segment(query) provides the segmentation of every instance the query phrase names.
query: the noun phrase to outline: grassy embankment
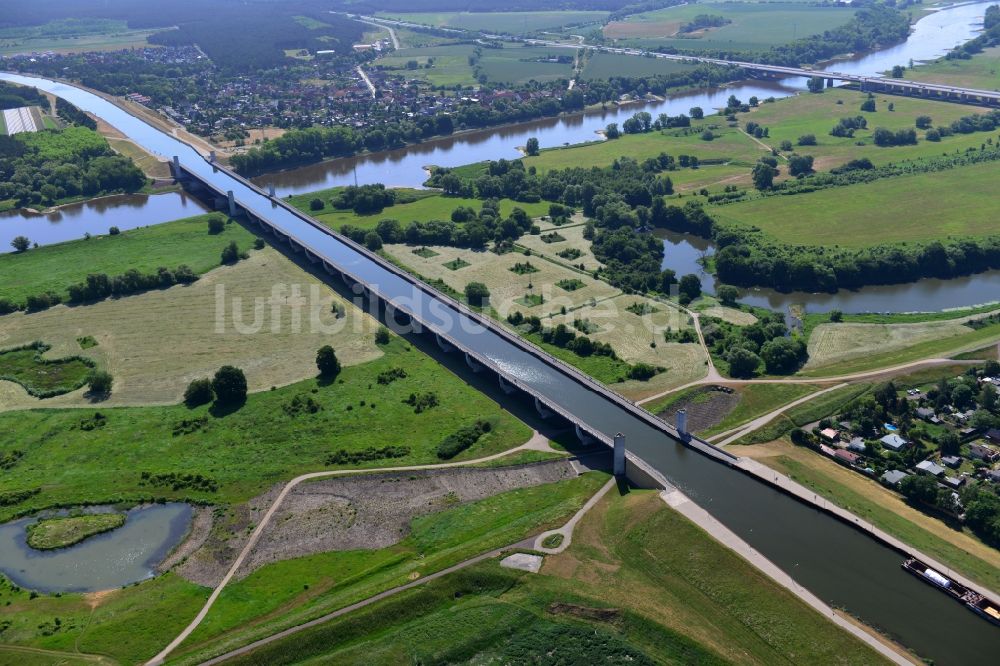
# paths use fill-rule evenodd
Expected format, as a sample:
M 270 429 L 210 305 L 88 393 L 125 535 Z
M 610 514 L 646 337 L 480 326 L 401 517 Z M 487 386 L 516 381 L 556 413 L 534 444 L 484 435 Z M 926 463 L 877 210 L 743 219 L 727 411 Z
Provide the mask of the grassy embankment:
M 36 495 L 0 508 L 0 519 L 50 506 L 156 497 L 187 498 L 214 503 L 242 501 L 257 494 L 277 480 L 331 467 L 325 460 L 334 450 L 360 451 L 369 447 L 406 446 L 407 455 L 391 460 L 392 466 L 439 462 L 434 450 L 444 437 L 478 419 L 490 419 L 496 428 L 458 457 L 462 460 L 497 453 L 528 440 L 530 429 L 429 358 L 398 339 L 383 347 L 384 355 L 376 361 L 345 368 L 335 383 L 328 384 L 312 379 L 267 392 L 251 394 L 243 407 L 229 414 L 202 407 L 192 409 L 182 406 L 99 409 L 105 419 L 90 431 L 80 426 L 96 420 L 93 409 L 33 410 L 0 414 L 0 427 L 7 450 L 16 447 L 25 453 L 0 481 L 0 494 L 41 489 Z M 199 474 L 209 481 L 173 488 L 171 482 L 146 481 L 141 474 Z M 405 400 L 413 393 L 435 393 L 440 404 L 419 414 Z M 296 414 L 288 409 L 295 396 L 314 400 L 319 411 Z M 378 382 L 380 373 L 401 367 L 407 376 L 385 385 Z M 379 459 L 360 465 L 364 467 L 386 466 L 387 460 Z
M 843 410 L 846 405 L 871 390 L 873 384 L 865 383 L 857 383 L 833 390 L 784 412 L 762 427 L 746 435 L 736 442 L 737 445 L 752 444 L 771 441 L 791 432 L 795 427 L 802 427 Z
M 23 253 L 0 253 L 0 297 L 21 303 L 26 296 L 52 290 L 66 297 L 68 285 L 83 282 L 88 274 L 103 273 L 113 276 L 134 268 L 143 273 L 153 272 L 159 267 L 173 268 L 186 263 L 195 272 L 201 274 L 219 266 L 221 251 L 233 240 L 241 250 L 250 249 L 256 236 L 241 225 L 234 223 L 227 224 L 221 234 L 209 235 L 206 215 L 125 231 L 117 235 L 94 236 L 88 240 L 77 240 L 39 247 Z
M 116 529 L 124 524 L 126 519 L 125 513 L 101 513 L 67 517 L 43 519 L 27 527 L 27 544 L 32 548 L 39 550 L 51 550 L 71 546 L 95 535 Z
M 844 467 L 812 451 L 795 446 L 784 439 L 764 445 L 738 448 L 739 455 L 748 455 L 779 471 L 879 528 L 933 557 L 962 574 L 994 590 L 1000 589 L 1000 552 L 980 542 L 969 530 L 955 530 L 937 518 L 925 514 L 907 503 L 900 495 L 885 488 L 876 481 Z
M 182 651 L 202 649 L 206 643 L 247 640 L 258 632 L 264 634 L 348 604 L 485 551 L 511 543 L 567 520 L 607 479 L 602 473 L 592 473 L 566 481 L 512 491 L 414 519 L 411 534 L 398 544 L 382 550 L 331 552 L 271 564 L 228 586 L 202 626 Z M 181 630 L 198 610 L 210 591 L 170 573 L 154 579 L 99 595 L 64 594 L 60 596 L 44 595 L 32 600 L 26 590 L 14 590 L 0 578 L 0 602 L 7 603 L 10 625 L 4 630 L 4 643 L 53 650 L 109 655 L 121 663 L 139 663 L 151 657 Z M 0 645 L 0 659 L 6 653 Z
M 228 587 L 207 619 L 181 648 L 179 654 L 190 653 L 180 663 L 199 663 L 209 653 L 214 654 L 289 627 L 368 597 L 380 591 L 417 579 L 494 548 L 503 547 L 564 523 L 608 480 L 606 473 L 592 472 L 583 476 L 561 482 L 511 491 L 473 503 L 413 519 L 411 534 L 394 546 L 374 551 L 351 551 L 324 553 L 273 564 Z
M 969 88 L 975 88 L 989 90 L 1000 90 L 1000 47 L 992 47 L 968 59 L 940 60 L 906 70 L 905 77 L 911 80 Z
M 677 513 L 667 508 L 654 492 L 634 492 L 623 497 L 611 492 L 578 524 L 571 547 L 563 554 L 548 557 L 539 576 L 506 570 L 488 562 L 250 653 L 235 664 L 283 664 L 309 660 L 349 664 L 376 661 L 395 662 L 504 662 L 544 651 L 566 663 L 588 663 L 609 658 L 637 663 L 824 662 L 881 663 L 880 657 L 820 616 Z
M 592 52 L 588 54 L 586 63 L 580 75 L 581 80 L 585 81 L 607 79 L 612 77 L 621 76 L 623 72 L 627 72 L 629 76 L 640 77 L 675 74 L 690 71 L 697 66 L 677 61 L 655 58 L 641 58 L 634 56 L 600 52 Z
M 831 7 L 821 8 L 809 7 L 801 3 L 789 2 L 785 3 L 713 3 L 709 6 L 698 4 L 683 5 L 636 14 L 628 17 L 623 21 L 610 23 L 604 29 L 604 37 L 642 46 L 666 46 L 690 51 L 700 49 L 763 50 L 835 28 L 850 21 L 855 12 L 849 8 Z M 679 29 L 700 14 L 721 16 L 731 21 L 725 25 L 679 35 Z

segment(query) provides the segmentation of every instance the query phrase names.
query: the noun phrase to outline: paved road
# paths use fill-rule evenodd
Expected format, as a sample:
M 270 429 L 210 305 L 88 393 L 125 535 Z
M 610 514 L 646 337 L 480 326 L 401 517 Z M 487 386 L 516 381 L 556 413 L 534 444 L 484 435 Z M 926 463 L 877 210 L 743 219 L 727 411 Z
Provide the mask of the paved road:
M 333 470 L 309 473 L 298 476 L 287 483 L 276 498 L 252 533 L 246 544 L 232 564 L 223 579 L 216 587 L 197 615 L 181 633 L 156 655 L 147 662 L 147 666 L 156 666 L 162 663 L 203 621 L 221 593 L 242 565 L 254 548 L 283 501 L 296 486 L 305 481 L 333 476 L 372 472 L 401 472 L 466 466 L 498 459 L 519 450 L 539 448 L 543 441 L 547 448 L 547 440 L 536 431 L 531 439 L 523 445 L 494 455 L 472 460 L 449 463 L 367 469 Z
M 377 96 L 377 92 L 374 85 L 368 76 L 360 65 L 355 69 L 359 75 L 363 80 L 369 89 L 373 99 Z
M 617 485 L 618 479 L 612 477 L 598 492 L 587 501 L 584 505 L 565 525 L 558 529 L 546 531 L 533 540 L 532 549 L 541 552 L 549 554 L 557 554 L 563 552 L 572 542 L 572 535 L 577 524 L 609 490 Z M 544 547 L 543 543 L 546 538 L 555 534 L 561 534 L 563 538 L 562 542 L 555 548 Z
M 714 444 L 720 447 L 725 446 L 762 427 L 784 412 L 824 394 L 848 386 L 848 383 L 842 383 L 808 395 L 787 404 L 769 413 L 759 417 L 741 426 L 709 438 L 708 441 L 723 440 Z

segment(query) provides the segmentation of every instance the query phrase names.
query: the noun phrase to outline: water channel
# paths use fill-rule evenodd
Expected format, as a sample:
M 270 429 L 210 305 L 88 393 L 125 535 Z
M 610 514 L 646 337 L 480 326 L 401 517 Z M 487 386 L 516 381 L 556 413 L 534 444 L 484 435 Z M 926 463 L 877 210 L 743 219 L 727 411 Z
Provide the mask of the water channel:
M 624 432 L 631 449 L 752 546 L 829 604 L 847 609 L 895 637 L 924 656 L 943 664 L 979 663 L 1000 650 L 1000 631 L 900 568 L 902 556 L 856 530 L 753 479 L 689 449 L 647 424 L 607 397 L 570 378 L 560 370 L 539 361 L 534 355 L 481 325 L 362 254 L 222 172 L 216 172 L 194 150 L 96 96 L 68 85 L 32 77 L 1 75 L 9 80 L 34 86 L 64 98 L 109 122 L 146 149 L 163 156 L 178 155 L 186 169 L 223 190 L 233 190 L 240 204 L 297 239 L 319 257 L 349 272 L 419 319 L 447 331 L 456 342 L 489 358 L 493 364 L 569 412 L 579 415 L 591 428 L 605 433 Z
M 186 534 L 193 513 L 189 504 L 169 503 L 136 507 L 128 511 L 125 524 L 114 530 L 93 536 L 73 546 L 49 551 L 35 550 L 26 544 L 26 527 L 38 520 L 37 516 L 25 518 L 0 525 L 0 572 L 21 587 L 44 592 L 87 592 L 117 588 L 153 576 L 156 567 Z

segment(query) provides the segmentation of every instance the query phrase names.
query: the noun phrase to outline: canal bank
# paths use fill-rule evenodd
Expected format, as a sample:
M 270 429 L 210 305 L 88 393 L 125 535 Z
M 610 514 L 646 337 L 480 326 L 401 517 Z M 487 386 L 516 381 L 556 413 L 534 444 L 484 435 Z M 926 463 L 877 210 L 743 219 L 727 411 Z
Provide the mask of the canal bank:
M 1000 632 L 901 570 L 899 554 L 817 509 L 800 503 L 738 470 L 705 457 L 665 434 L 662 429 L 640 418 L 619 399 L 615 400 L 575 380 L 569 369 L 538 362 L 539 358 L 444 304 L 429 288 L 415 294 L 412 285 L 326 230 L 304 223 L 302 218 L 206 162 L 188 146 L 165 135 L 105 101 L 63 84 L 16 76 L 16 80 L 62 95 L 85 110 L 101 115 L 156 154 L 181 156 L 184 165 L 220 188 L 234 190 L 241 206 L 248 206 L 305 241 L 321 255 L 329 255 L 336 266 L 351 273 L 392 300 L 398 299 L 450 329 L 462 345 L 492 359 L 491 363 L 571 414 L 583 415 L 590 428 L 601 433 L 626 432 L 630 449 L 727 527 L 831 606 L 843 607 L 924 655 L 943 663 L 973 663 L 978 656 L 1000 650 Z

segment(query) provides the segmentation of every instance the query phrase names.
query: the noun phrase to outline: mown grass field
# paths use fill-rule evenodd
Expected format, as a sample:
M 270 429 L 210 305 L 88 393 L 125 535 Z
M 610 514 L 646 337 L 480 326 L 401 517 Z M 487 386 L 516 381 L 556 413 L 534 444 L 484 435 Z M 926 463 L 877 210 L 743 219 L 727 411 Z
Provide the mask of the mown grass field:
M 784 661 L 882 663 L 877 655 L 820 616 L 677 513 L 667 508 L 655 493 L 640 491 L 621 496 L 612 491 L 576 527 L 573 543 L 564 554 L 547 557 L 540 575 L 511 572 L 490 561 L 338 620 L 324 624 L 254 652 L 235 663 L 245 664 L 389 662 L 500 662 L 545 651 L 567 663 L 588 663 L 605 658 L 611 662 L 713 664 L 731 662 L 776 663 Z M 542 637 L 543 646 L 528 642 L 531 636 Z M 632 650 L 628 658 L 620 657 L 622 650 Z
M 906 70 L 905 77 L 911 80 L 989 90 L 1000 90 L 1000 47 L 992 47 L 968 60 L 957 59 L 949 60 L 942 60 L 912 68 Z
M 994 196 L 1000 168 L 997 164 L 987 163 L 929 173 L 900 176 L 852 186 L 831 188 L 811 193 L 782 197 L 769 197 L 712 208 L 710 213 L 721 223 L 756 226 L 776 241 L 793 245 L 863 247 L 887 243 L 928 242 L 954 236 L 984 236 L 1000 232 L 1000 197 Z
M 468 61 L 474 50 L 473 45 L 464 44 L 460 45 L 446 45 L 400 49 L 387 56 L 382 57 L 374 62 L 374 67 L 388 69 L 394 74 L 399 74 L 411 79 L 417 79 L 436 86 L 475 85 L 472 69 Z M 414 59 L 420 67 L 414 70 L 408 69 L 406 64 Z M 430 59 L 434 59 L 432 67 L 425 68 Z
M 56 21 L 46 24 L 29 28 L 11 28 L 0 31 L 0 56 L 51 51 L 58 53 L 76 53 L 150 47 L 148 41 L 149 36 L 164 29 L 140 30 L 129 29 L 125 21 L 103 20 L 99 19 L 82 22 L 79 30 L 65 30 L 66 22 Z
M 337 448 L 352 451 L 391 445 L 410 447 L 409 455 L 391 461 L 395 465 L 437 462 L 436 447 L 444 437 L 478 419 L 490 419 L 497 427 L 459 457 L 474 458 L 506 450 L 527 440 L 531 430 L 419 351 L 394 338 L 378 360 L 345 368 L 335 382 L 328 385 L 315 379 L 248 396 L 247 403 L 233 413 L 184 406 L 37 410 L 0 413 L 0 444 L 5 452 L 17 447 L 26 453 L 0 480 L 0 492 L 41 489 L 40 493 L 20 503 L 2 507 L 1 517 L 54 505 L 146 497 L 193 498 L 214 503 L 243 501 L 276 482 L 303 472 L 327 468 L 326 457 Z M 143 471 L 159 474 L 179 473 L 198 474 L 218 482 L 218 492 L 149 485 L 140 477 Z M 435 392 L 440 405 L 418 414 L 405 400 L 410 394 Z M 295 396 L 311 397 L 321 408 L 315 413 L 290 413 L 286 408 Z M 380 372 L 401 367 L 408 375 L 387 385 L 377 383 Z M 96 409 L 107 419 L 102 426 L 86 431 L 79 426 L 94 415 Z M 374 461 L 364 466 L 384 466 L 384 461 Z
M 315 350 L 328 343 L 336 349 L 342 364 L 354 365 L 377 358 L 381 353 L 373 341 L 377 322 L 275 250 L 267 248 L 232 266 L 216 268 L 192 284 L 76 307 L 59 306 L 31 314 L 17 313 L 0 317 L 0 345 L 8 347 L 40 340 L 53 347 L 43 357 L 49 360 L 78 354 L 92 359 L 116 378 L 112 396 L 101 405 L 177 404 L 190 380 L 211 375 L 223 364 L 244 368 L 251 392 L 296 382 L 316 375 Z M 21 408 L 91 405 L 82 390 L 40 401 L 13 384 L 0 382 L 0 411 Z M 98 345 L 83 350 L 76 339 L 90 335 Z M 344 316 L 338 319 L 332 311 L 334 302 L 344 309 Z
M 554 483 L 511 491 L 413 519 L 411 534 L 392 547 L 371 551 L 358 550 L 324 553 L 271 564 L 226 588 L 206 620 L 181 647 L 178 655 L 181 664 L 186 664 L 304 621 L 442 569 L 491 549 L 506 546 L 552 527 L 562 526 L 604 483 L 609 476 L 600 472 L 591 472 L 582 476 Z
M 551 58 L 573 56 L 575 52 L 570 49 L 526 47 L 508 44 L 505 49 L 484 49 L 479 63 L 482 71 L 491 83 L 503 83 L 513 85 L 524 85 L 530 81 L 547 82 L 573 78 L 573 63 L 544 62 Z
M 968 530 L 954 530 L 938 519 L 927 515 L 909 505 L 900 495 L 861 475 L 809 450 L 794 446 L 785 440 L 763 445 L 739 448 L 740 455 L 748 455 L 781 472 L 849 511 L 991 589 L 1000 588 L 1000 552 L 984 544 Z
M 586 65 L 581 73 L 581 80 L 607 79 L 616 76 L 630 76 L 637 77 L 663 75 L 690 71 L 694 66 L 680 62 L 656 58 L 646 58 L 608 53 L 596 52 L 589 55 Z
M 923 129 L 917 131 L 918 141 L 916 145 L 886 147 L 875 146 L 871 138 L 875 129 L 881 127 L 893 130 L 915 127 L 916 118 L 923 115 L 930 116 L 934 126 L 946 126 L 958 118 L 985 112 L 983 107 L 946 102 L 876 94 L 876 112 L 861 112 L 860 107 L 868 93 L 835 87 L 818 94 L 804 93 L 759 106 L 748 113 L 737 116 L 742 127 L 749 120 L 769 128 L 769 137 L 761 140 L 777 149 L 784 140 L 790 141 L 799 154 L 812 155 L 816 160 L 815 169 L 825 171 L 853 159 L 865 157 L 877 165 L 964 151 L 970 147 L 977 148 L 990 137 L 997 141 L 996 134 L 983 132 L 945 137 L 939 142 L 925 141 Z M 866 117 L 868 127 L 864 130 L 856 130 L 853 137 L 834 137 L 828 134 L 841 118 L 859 116 Z M 817 146 L 797 146 L 798 137 L 808 134 L 815 135 Z M 893 112 L 888 109 L 889 103 L 894 106 Z
M 452 44 L 414 48 L 405 48 L 378 59 L 373 65 L 408 78 L 420 80 L 434 86 L 479 85 L 469 61 L 476 46 L 469 44 Z M 572 74 L 572 63 L 543 62 L 549 57 L 573 55 L 573 50 L 527 47 L 514 43 L 506 43 L 503 49 L 483 49 L 479 64 L 482 71 L 491 82 L 521 85 L 533 80 L 544 82 L 570 78 Z M 418 69 L 408 69 L 409 61 L 417 61 Z
M 847 23 L 855 13 L 850 8 L 806 6 L 800 3 L 758 3 L 729 2 L 721 3 L 683 5 L 629 16 L 625 21 L 610 23 L 603 30 L 607 38 L 624 40 L 641 45 L 660 45 L 689 50 L 708 49 L 760 50 L 823 32 Z M 726 25 L 683 35 L 678 33 L 681 27 L 699 14 L 721 15 L 732 22 Z
M 975 350 L 1000 340 L 1000 325 L 994 324 L 976 330 L 963 326 L 957 327 L 944 323 L 939 331 L 928 329 L 931 325 L 913 325 L 918 333 L 909 340 L 893 331 L 901 325 L 873 327 L 865 332 L 870 338 L 858 343 L 871 345 L 867 355 L 852 354 L 849 340 L 836 333 L 818 338 L 816 344 L 830 345 L 826 349 L 818 348 L 821 359 L 825 353 L 830 355 L 830 362 L 818 366 L 810 362 L 798 375 L 808 377 L 835 376 L 893 366 L 932 357 L 949 357 L 963 352 Z M 886 339 L 889 350 L 882 350 L 878 344 L 878 339 Z M 814 344 L 811 338 L 809 346 L 812 351 Z
M 412 13 L 378 12 L 379 16 L 408 22 L 434 26 L 497 33 L 521 34 L 544 30 L 554 30 L 571 24 L 594 23 L 601 22 L 608 16 L 608 12 L 598 11 L 569 11 L 497 12 L 430 12 Z
M 24 253 L 0 253 L 0 297 L 21 303 L 26 296 L 52 290 L 64 296 L 69 285 L 81 282 L 91 273 L 117 275 L 134 268 L 144 273 L 154 272 L 159 266 L 173 269 L 184 263 L 200 274 L 219 266 L 221 251 L 232 241 L 236 241 L 241 250 L 251 248 L 255 235 L 237 223 L 227 224 L 223 232 L 216 235 L 209 234 L 207 222 L 209 215 L 200 215 L 191 218 L 125 231 L 118 235 L 95 236 L 88 240 L 78 240 L 43 246 Z

